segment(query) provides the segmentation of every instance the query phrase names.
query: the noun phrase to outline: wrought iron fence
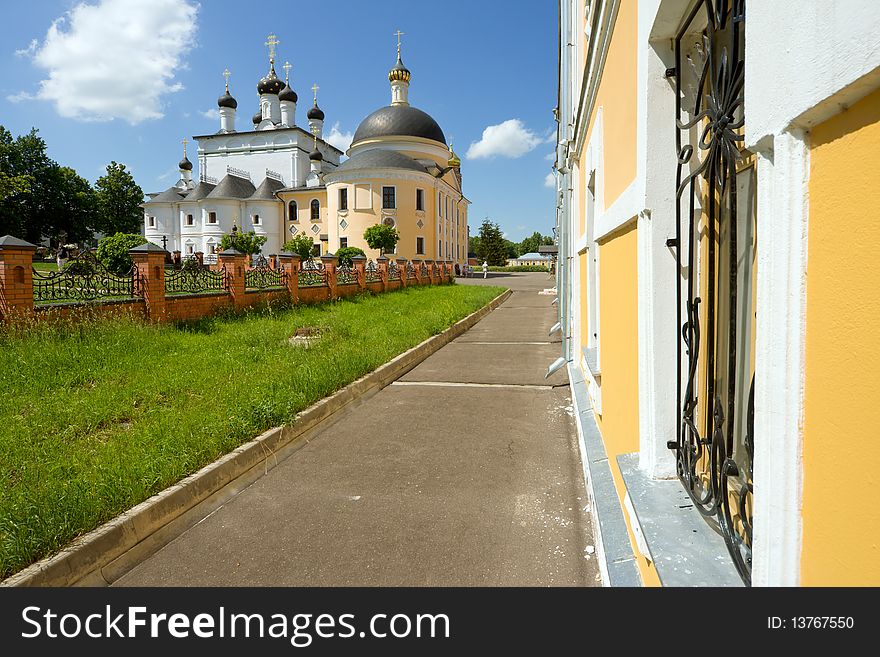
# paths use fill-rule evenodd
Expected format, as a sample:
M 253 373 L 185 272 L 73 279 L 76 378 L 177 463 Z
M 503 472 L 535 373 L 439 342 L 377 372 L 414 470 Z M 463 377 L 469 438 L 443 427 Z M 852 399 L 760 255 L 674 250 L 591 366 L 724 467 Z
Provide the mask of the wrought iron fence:
M 428 278 L 428 267 L 426 263 L 422 262 L 420 265 L 420 276 L 423 278 Z
M 358 283 L 358 274 L 351 264 L 340 264 L 337 268 L 336 272 L 337 274 L 337 285 L 349 285 Z
M 225 266 L 217 270 L 213 270 L 208 266 L 201 263 L 195 258 L 184 260 L 180 269 L 171 273 L 167 272 L 164 279 L 166 295 L 180 295 L 219 292 L 226 292 L 228 288 L 228 281 Z
M 400 280 L 401 278 L 400 270 L 397 264 L 394 260 L 390 260 L 388 267 L 388 280 L 391 281 L 396 280 Z
M 247 270 L 245 273 L 245 285 L 246 289 L 257 289 L 262 290 L 276 288 L 286 288 L 288 279 L 287 272 L 283 270 L 273 269 L 266 263 Z
M 33 291 L 35 304 L 43 304 L 92 301 L 100 299 L 130 299 L 142 296 L 141 280 L 136 269 L 132 269 L 123 275 L 110 271 L 97 260 L 93 253 L 87 251 L 70 260 L 62 270 L 55 272 L 33 270 Z
M 322 262 L 316 261 L 311 259 L 304 262 L 298 274 L 298 283 L 299 287 L 327 286 L 327 273 Z
M 376 283 L 382 281 L 381 274 L 378 267 L 377 262 L 370 260 L 365 267 L 365 283 Z
M 407 261 L 405 266 L 406 276 L 407 280 L 416 278 L 416 274 L 414 266 L 411 261 Z

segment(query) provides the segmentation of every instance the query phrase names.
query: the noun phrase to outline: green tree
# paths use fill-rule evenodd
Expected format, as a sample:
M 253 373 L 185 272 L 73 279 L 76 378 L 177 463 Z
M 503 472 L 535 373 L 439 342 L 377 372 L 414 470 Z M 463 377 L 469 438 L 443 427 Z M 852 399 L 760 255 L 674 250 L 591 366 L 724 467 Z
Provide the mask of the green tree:
M 101 232 L 108 234 L 119 232 L 134 233 L 139 231 L 143 223 L 143 211 L 140 206 L 144 199 L 143 191 L 123 164 L 113 161 L 106 167 L 106 174 L 98 179 L 95 185 L 98 211 L 98 222 L 96 228 Z
M 344 247 L 337 250 L 335 255 L 337 256 L 339 265 L 352 266 L 352 258 L 355 256 L 366 256 L 365 252 L 361 249 L 357 247 Z
M 35 129 L 12 140 L 11 135 L 5 128 L 0 128 L 0 166 L 3 170 L 4 185 L 10 193 L 0 196 L 0 234 L 10 234 L 37 243 L 45 236 L 52 233 L 52 225 L 57 213 L 53 210 L 54 196 L 53 183 L 58 165 L 47 155 L 46 144 Z
M 234 249 L 245 255 L 255 255 L 261 252 L 262 247 L 267 241 L 267 236 L 263 235 L 257 235 L 254 231 L 246 232 L 238 230 L 222 236 L 220 244 L 220 250 Z
M 17 170 L 16 161 L 16 144 L 10 132 L 0 125 L 0 205 L 14 195 L 25 193 L 29 190 L 31 181 L 29 176 Z
M 363 235 L 370 248 L 380 250 L 380 255 L 386 252 L 394 252 L 400 237 L 399 233 L 393 226 L 389 226 L 382 224 L 377 224 L 367 228 Z
M 92 239 L 98 215 L 96 196 L 90 183 L 75 172 L 72 168 L 62 166 L 53 171 L 54 187 L 53 207 L 55 215 L 52 225 L 53 237 L 63 238 L 64 242 L 86 242 Z
M 304 233 L 299 233 L 283 245 L 282 251 L 299 255 L 302 261 L 309 260 L 312 256 L 314 245 L 312 238 Z
M 488 217 L 481 223 L 479 234 L 479 243 L 478 258 L 483 261 L 487 261 L 490 266 L 502 266 L 507 264 L 508 252 L 508 248 L 499 225 L 490 221 Z
M 481 249 L 480 238 L 477 236 L 470 236 L 468 244 L 468 253 L 479 254 Z
M 102 238 L 99 242 L 96 254 L 97 259 L 110 271 L 120 274 L 125 274 L 131 269 L 133 264 L 129 254 L 129 250 L 148 241 L 141 234 L 125 233 L 120 233 Z

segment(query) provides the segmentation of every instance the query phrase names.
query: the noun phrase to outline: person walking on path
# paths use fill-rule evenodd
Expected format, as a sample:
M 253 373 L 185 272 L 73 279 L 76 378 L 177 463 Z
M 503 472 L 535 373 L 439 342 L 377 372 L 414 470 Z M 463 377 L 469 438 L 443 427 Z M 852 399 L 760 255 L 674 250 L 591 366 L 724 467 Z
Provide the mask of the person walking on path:
M 57 253 L 56 260 L 57 267 L 60 272 L 64 267 L 68 261 L 70 254 L 68 249 L 66 245 L 61 245 Z
M 484 260 L 483 265 L 482 263 L 483 278 L 486 279 L 487 277 L 488 269 L 488 265 L 487 261 Z

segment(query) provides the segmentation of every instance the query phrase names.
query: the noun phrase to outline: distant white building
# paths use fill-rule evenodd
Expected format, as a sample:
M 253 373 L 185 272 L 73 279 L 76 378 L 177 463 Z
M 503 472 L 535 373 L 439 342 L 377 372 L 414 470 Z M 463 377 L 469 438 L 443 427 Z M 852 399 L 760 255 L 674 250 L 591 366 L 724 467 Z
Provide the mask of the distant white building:
M 508 259 L 508 266 L 549 266 L 552 260 L 550 256 L 533 252 L 531 252 L 514 259 Z

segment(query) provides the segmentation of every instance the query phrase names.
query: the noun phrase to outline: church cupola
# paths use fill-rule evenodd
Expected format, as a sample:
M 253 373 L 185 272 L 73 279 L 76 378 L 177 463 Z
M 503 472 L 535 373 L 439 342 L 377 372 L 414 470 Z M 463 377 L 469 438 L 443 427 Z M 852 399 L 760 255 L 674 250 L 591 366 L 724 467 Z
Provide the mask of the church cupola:
M 314 106 L 307 111 L 307 116 L 309 123 L 310 131 L 318 138 L 322 138 L 323 125 L 325 117 L 324 112 L 318 107 L 317 100 L 317 92 L 319 88 L 316 83 L 312 88 L 314 95 Z
M 269 48 L 270 62 L 270 72 L 260 80 L 257 86 L 257 90 L 260 95 L 261 113 L 262 117 L 261 121 L 271 120 L 271 125 L 265 125 L 268 129 L 281 122 L 279 94 L 284 86 L 281 80 L 277 77 L 274 66 L 276 47 L 280 42 L 274 34 L 269 34 L 266 44 Z
M 235 119 L 237 108 L 237 100 L 229 93 L 229 78 L 231 74 L 227 67 L 223 74 L 226 80 L 225 93 L 218 98 L 218 105 L 220 116 L 220 131 L 224 133 L 235 132 Z
M 281 117 L 281 125 L 287 127 L 295 127 L 295 115 L 296 105 L 298 98 L 296 92 L 290 87 L 289 76 L 292 65 L 287 61 L 283 67 L 285 71 L 285 85 L 279 94 Z
M 262 109 L 260 109 L 253 115 L 252 120 L 255 130 L 262 120 Z
M 181 189 L 190 189 L 194 187 L 194 183 L 192 181 L 192 175 L 193 165 L 187 157 L 186 148 L 188 141 L 184 138 L 181 143 L 183 144 L 184 149 L 183 156 L 179 163 L 179 167 L 180 179 L 176 186 Z
M 310 172 L 306 181 L 306 186 L 318 186 L 321 182 L 321 177 L 323 156 L 318 147 L 317 141 L 318 137 L 317 133 L 313 129 L 314 141 L 313 150 L 309 153 L 310 167 Z
M 409 105 L 408 98 L 408 89 L 411 78 L 411 72 L 404 65 L 401 58 L 401 43 L 400 38 L 404 33 L 399 30 L 397 32 L 398 40 L 397 61 L 394 67 L 389 71 L 388 78 L 391 84 L 392 96 L 392 105 Z
M 449 146 L 450 156 L 448 162 L 448 166 L 455 169 L 459 169 L 461 165 L 461 160 L 454 151 L 451 142 Z

